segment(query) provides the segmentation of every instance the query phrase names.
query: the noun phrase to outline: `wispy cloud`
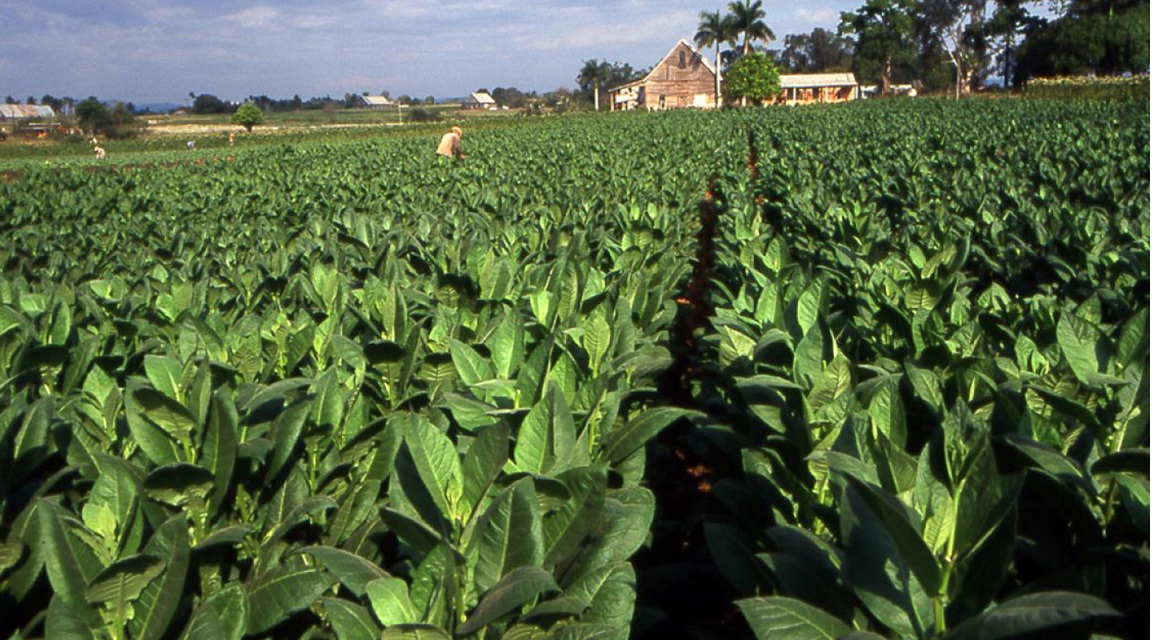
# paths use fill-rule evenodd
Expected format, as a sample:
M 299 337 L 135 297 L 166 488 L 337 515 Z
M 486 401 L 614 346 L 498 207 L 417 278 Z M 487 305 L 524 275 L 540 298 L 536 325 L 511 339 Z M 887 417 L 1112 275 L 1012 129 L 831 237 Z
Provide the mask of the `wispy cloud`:
M 138 101 L 183 100 L 189 91 L 213 93 L 229 100 L 262 93 L 272 96 L 319 95 L 387 89 L 396 94 L 456 96 L 486 85 L 545 90 L 571 85 L 582 60 L 594 58 L 625 62 L 639 68 L 653 64 L 679 39 L 694 34 L 700 10 L 710 8 L 695 0 L 426 0 L 198 0 L 123 0 L 113 4 L 85 0 L 0 0 L 0 71 L 0 94 L 97 96 Z M 814 0 L 801 9 L 773 6 L 774 0 L 767 5 L 768 22 L 778 36 L 836 26 L 839 11 L 851 9 L 863 0 Z

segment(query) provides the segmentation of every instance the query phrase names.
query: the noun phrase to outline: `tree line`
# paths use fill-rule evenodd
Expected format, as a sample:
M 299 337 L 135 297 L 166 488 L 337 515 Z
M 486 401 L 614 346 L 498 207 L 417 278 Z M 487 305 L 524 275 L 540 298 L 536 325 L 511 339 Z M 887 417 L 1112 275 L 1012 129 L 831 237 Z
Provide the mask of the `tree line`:
M 1053 0 L 1047 4 L 1023 0 L 868 0 L 854 11 L 843 12 L 835 29 L 817 28 L 806 34 L 785 35 L 782 48 L 767 48 L 776 38 L 767 24 L 762 0 L 727 3 L 728 12 L 701 11 L 695 41 L 702 48 L 713 48 L 717 66 L 724 68 L 762 43 L 762 49 L 783 72 L 806 73 L 853 71 L 863 84 L 876 84 L 887 94 L 895 83 L 915 83 L 930 91 L 950 91 L 960 96 L 997 79 L 1004 85 L 1018 86 L 1037 76 L 1147 73 L 1149 66 L 1149 3 L 1145 0 Z
M 1149 3 L 1145 0 L 1050 0 L 1046 2 L 1023 0 L 867 0 L 856 10 L 841 13 L 839 23 L 832 28 L 818 27 L 808 33 L 788 34 L 780 42 L 771 28 L 762 0 L 741 0 L 727 3 L 727 10 L 701 11 L 694 41 L 701 49 L 710 51 L 727 81 L 745 81 L 743 68 L 756 64 L 732 65 L 751 54 L 763 55 L 781 73 L 854 72 L 861 84 L 877 85 L 880 92 L 888 95 L 896 84 L 913 84 L 928 92 L 948 92 L 960 97 L 989 84 L 1018 87 L 1033 78 L 1054 76 L 1138 74 L 1149 71 Z M 642 78 L 648 69 L 634 70 L 629 64 L 586 59 L 576 78 L 579 96 L 599 107 L 600 92 Z M 763 91 L 769 74 L 759 71 Z M 715 90 L 718 102 L 722 98 L 719 79 Z

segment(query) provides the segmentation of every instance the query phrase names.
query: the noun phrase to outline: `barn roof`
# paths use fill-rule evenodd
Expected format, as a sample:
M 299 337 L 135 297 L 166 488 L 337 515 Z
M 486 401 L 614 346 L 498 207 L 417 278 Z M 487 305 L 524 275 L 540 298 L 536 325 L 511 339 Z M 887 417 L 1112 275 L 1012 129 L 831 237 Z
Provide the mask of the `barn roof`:
M 701 54 L 687 39 L 680 39 L 660 60 L 643 78 L 625 84 L 610 88 L 609 91 L 613 92 L 647 83 L 653 76 L 664 61 L 670 58 L 675 51 L 681 46 L 685 47 L 694 54 L 698 56 L 701 62 L 709 72 L 715 75 L 716 71 L 714 66 L 705 55 Z
M 842 73 L 798 74 L 783 74 L 779 76 L 781 89 L 826 87 L 835 86 L 856 86 L 857 83 L 853 73 Z
M 496 104 L 496 102 L 492 96 L 485 92 L 474 92 L 469 96 L 468 100 L 481 104 Z
M 371 106 L 390 106 L 394 103 L 389 98 L 382 96 L 362 96 L 359 97 L 364 104 Z
M 52 118 L 55 114 L 51 107 L 43 105 L 5 104 L 0 104 L 0 117 L 16 120 L 21 119 Z

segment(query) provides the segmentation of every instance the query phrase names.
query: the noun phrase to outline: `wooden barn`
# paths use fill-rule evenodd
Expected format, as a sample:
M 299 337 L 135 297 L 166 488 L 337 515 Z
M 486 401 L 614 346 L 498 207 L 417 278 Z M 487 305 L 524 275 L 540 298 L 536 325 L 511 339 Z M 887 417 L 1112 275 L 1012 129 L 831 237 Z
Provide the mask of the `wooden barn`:
M 717 72 L 710 61 L 685 40 L 680 40 L 658 64 L 643 78 L 637 81 L 609 89 L 609 102 L 612 110 L 648 109 L 655 110 L 682 108 L 716 108 L 715 89 Z
M 859 99 L 860 95 L 859 87 L 853 73 L 820 73 L 816 74 L 780 74 L 781 96 L 777 101 L 789 105 L 844 102 Z

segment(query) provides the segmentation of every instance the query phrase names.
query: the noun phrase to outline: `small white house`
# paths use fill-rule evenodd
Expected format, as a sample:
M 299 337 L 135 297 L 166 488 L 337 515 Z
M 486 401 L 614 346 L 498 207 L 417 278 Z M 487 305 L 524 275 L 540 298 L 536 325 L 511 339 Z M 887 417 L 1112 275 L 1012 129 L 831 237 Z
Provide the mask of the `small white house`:
M 487 92 L 474 92 L 463 101 L 464 108 L 469 109 L 476 109 L 491 110 L 497 108 L 497 103 Z

